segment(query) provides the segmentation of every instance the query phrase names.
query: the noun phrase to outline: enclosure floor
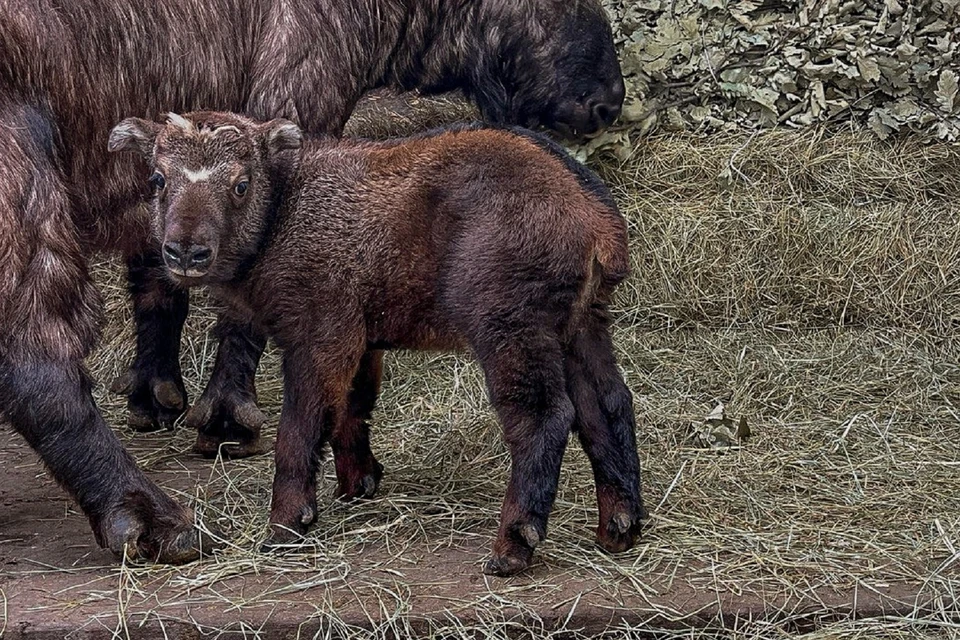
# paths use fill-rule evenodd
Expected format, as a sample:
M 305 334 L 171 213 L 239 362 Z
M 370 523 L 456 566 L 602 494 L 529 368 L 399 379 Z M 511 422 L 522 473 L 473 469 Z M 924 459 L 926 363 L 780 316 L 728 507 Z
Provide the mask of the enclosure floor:
M 545 577 L 542 562 L 526 576 L 507 580 L 486 578 L 480 570 L 489 543 L 484 534 L 451 548 L 424 544 L 406 554 L 416 562 L 398 563 L 385 549 L 367 545 L 362 551 L 367 568 L 378 553 L 385 560 L 380 570 L 363 571 L 289 594 L 278 575 L 226 577 L 213 586 L 217 598 L 206 598 L 163 572 L 147 571 L 147 580 L 139 580 L 135 570 L 118 567 L 109 553 L 98 548 L 84 518 L 38 464 L 36 456 L 6 424 L 0 428 L 0 455 L 6 476 L 0 491 L 0 592 L 3 596 L 3 638 L 183 638 L 228 632 L 265 638 L 310 637 L 330 622 L 318 605 L 337 611 L 338 623 L 374 631 L 380 625 L 398 630 L 398 621 L 410 631 L 459 623 L 470 625 L 496 616 L 508 632 L 511 625 L 535 624 L 545 631 L 559 627 L 588 633 L 647 624 L 666 628 L 695 627 L 723 620 L 781 618 L 787 611 L 798 629 L 837 619 L 913 615 L 927 609 L 930 594 L 918 596 L 920 583 L 889 582 L 851 591 L 811 592 L 809 599 L 775 598 L 767 601 L 752 594 L 690 588 L 680 575 L 673 586 L 653 595 L 620 589 L 613 593 L 598 580 L 569 573 Z M 197 457 L 183 457 L 158 466 L 177 471 L 174 481 L 163 484 L 188 490 L 209 475 L 211 462 Z M 383 594 L 403 591 L 403 612 L 393 611 Z M 517 599 L 511 592 L 548 577 L 551 586 L 525 591 Z M 506 596 L 516 606 L 491 611 Z M 682 611 L 682 617 L 664 617 L 663 610 Z M 228 601 L 243 602 L 242 610 L 223 604 Z

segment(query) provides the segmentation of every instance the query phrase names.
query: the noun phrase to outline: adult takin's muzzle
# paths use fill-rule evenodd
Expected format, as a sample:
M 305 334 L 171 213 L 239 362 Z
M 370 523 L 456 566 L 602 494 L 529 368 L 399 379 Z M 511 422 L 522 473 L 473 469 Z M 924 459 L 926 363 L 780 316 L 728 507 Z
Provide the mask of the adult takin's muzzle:
M 620 115 L 625 97 L 625 87 L 622 79 L 618 79 L 612 84 L 587 101 L 587 106 L 590 112 L 596 130 L 603 129 L 613 124 Z
M 610 73 L 606 81 L 586 84 L 590 86 L 578 86 L 574 83 L 570 83 L 570 92 L 579 97 L 572 97 L 557 103 L 551 115 L 543 124 L 571 140 L 578 141 L 586 137 L 591 137 L 607 129 L 620 116 L 625 98 L 625 86 L 617 64 L 615 73 Z

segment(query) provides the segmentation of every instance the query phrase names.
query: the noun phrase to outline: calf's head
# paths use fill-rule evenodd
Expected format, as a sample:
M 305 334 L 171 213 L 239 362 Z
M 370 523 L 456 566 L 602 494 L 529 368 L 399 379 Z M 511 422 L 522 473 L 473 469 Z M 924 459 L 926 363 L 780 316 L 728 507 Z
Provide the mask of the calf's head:
M 150 180 L 154 194 L 150 205 L 153 230 L 160 243 L 164 262 L 174 279 L 185 285 L 229 281 L 240 264 L 256 252 L 266 224 L 266 218 L 281 182 L 276 176 L 292 167 L 302 140 L 300 129 L 290 121 L 280 119 L 261 124 L 230 113 L 199 112 L 182 116 L 170 114 L 166 125 L 137 118 L 127 118 L 111 130 L 108 146 L 109 151 L 132 151 L 144 157 L 152 168 Z
M 624 84 L 609 21 L 598 0 L 482 0 L 474 5 L 476 13 L 471 28 L 475 30 L 465 41 L 464 72 L 467 76 L 465 91 L 478 105 L 485 117 L 496 122 L 516 123 L 531 127 L 544 126 L 574 140 L 602 131 L 618 117 L 624 100 Z

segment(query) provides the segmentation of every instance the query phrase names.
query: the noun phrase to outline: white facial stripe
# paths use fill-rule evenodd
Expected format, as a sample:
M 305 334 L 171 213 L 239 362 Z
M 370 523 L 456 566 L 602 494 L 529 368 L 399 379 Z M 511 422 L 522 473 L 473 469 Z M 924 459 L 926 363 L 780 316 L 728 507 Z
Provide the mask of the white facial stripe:
M 189 181 L 194 183 L 209 179 L 217 168 L 209 167 L 204 167 L 197 171 L 193 171 L 188 169 L 184 169 L 183 172 L 185 176 Z
M 240 130 L 236 127 L 231 125 L 223 125 L 212 130 L 212 135 L 216 136 L 220 133 L 227 132 L 225 131 L 230 131 L 234 132 L 239 135 L 242 135 Z

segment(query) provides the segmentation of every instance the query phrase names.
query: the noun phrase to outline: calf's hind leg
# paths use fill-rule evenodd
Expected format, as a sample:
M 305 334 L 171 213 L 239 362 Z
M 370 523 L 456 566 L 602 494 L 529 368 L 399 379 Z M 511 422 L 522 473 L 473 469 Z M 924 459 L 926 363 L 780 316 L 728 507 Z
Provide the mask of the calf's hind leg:
M 362 357 L 358 371 L 354 377 L 349 395 L 346 417 L 334 429 L 331 440 L 338 483 L 337 496 L 345 499 L 374 497 L 383 473 L 383 467 L 373 455 L 370 446 L 368 421 L 374 408 L 379 394 L 382 371 L 382 351 L 367 351 Z
M 493 344 L 475 349 L 484 371 L 491 400 L 500 419 L 511 458 L 510 478 L 502 507 L 500 524 L 492 555 L 483 568 L 485 573 L 503 576 L 515 574 L 528 567 L 535 547 L 545 537 L 548 517 L 556 495 L 563 453 L 575 416 L 574 407 L 567 394 L 561 350 L 556 339 L 537 330 L 514 332 L 508 343 Z
M 576 409 L 575 431 L 590 461 L 595 479 L 600 518 L 597 533 L 598 545 L 610 552 L 625 551 L 633 546 L 642 521 L 646 516 L 640 492 L 640 468 L 636 444 L 632 396 L 616 366 L 605 310 L 596 308 L 590 311 L 582 327 L 575 333 L 566 349 L 566 374 L 569 392 Z

